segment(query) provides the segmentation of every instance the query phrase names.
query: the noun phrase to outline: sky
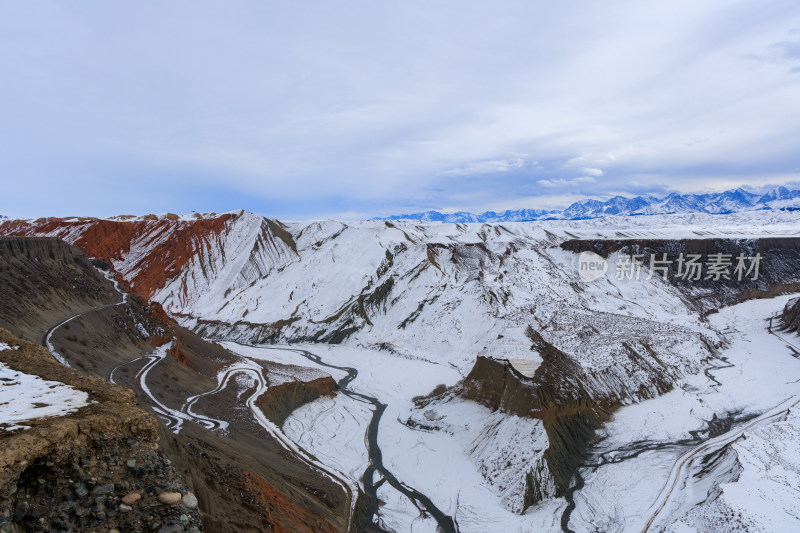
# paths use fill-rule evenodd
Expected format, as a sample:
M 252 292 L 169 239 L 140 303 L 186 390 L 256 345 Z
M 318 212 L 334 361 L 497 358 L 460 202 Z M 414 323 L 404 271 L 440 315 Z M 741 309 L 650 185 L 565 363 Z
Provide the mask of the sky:
M 781 184 L 800 186 L 800 4 L 796 1 L 673 0 L 669 2 L 614 1 L 469 1 L 125 2 L 31 2 L 0 2 L 0 214 L 19 217 L 208 212 L 241 209 L 286 219 L 335 218 L 354 219 L 435 209 L 480 211 L 519 208 L 562 208 L 581 198 L 712 191 L 744 186 L 760 189 Z

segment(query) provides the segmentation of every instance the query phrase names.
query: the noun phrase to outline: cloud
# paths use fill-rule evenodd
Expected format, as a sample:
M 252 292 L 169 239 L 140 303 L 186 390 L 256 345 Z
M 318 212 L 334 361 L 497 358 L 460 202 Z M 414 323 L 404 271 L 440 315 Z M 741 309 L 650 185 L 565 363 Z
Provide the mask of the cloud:
M 286 218 L 313 218 L 333 213 L 412 212 L 426 207 L 541 204 L 570 192 L 603 195 L 608 191 L 684 190 L 715 187 L 731 182 L 777 182 L 800 169 L 797 76 L 789 71 L 798 68 L 799 3 L 785 2 L 765 10 L 761 4 L 724 0 L 628 3 L 622 0 L 552 4 L 513 0 L 476 4 L 467 9 L 458 1 L 379 3 L 318 3 L 312 11 L 297 3 L 272 4 L 243 0 L 234 11 L 212 3 L 126 3 L 112 8 L 98 0 L 82 2 L 8 2 L 0 4 L 0 68 L 5 76 L 0 88 L 0 174 L 7 176 L 4 193 L 15 202 L 0 209 L 15 215 L 110 214 L 129 212 L 245 209 Z M 100 202 L 85 192 L 104 191 Z M 30 190 L 52 191 L 47 195 L 29 195 Z
M 460 167 L 448 169 L 438 174 L 445 176 L 456 176 L 471 175 L 490 174 L 500 172 L 506 172 L 523 167 L 526 163 L 525 159 L 526 155 L 520 155 L 512 158 L 482 161 L 468 163 Z
M 793 28 L 787 32 L 789 37 L 773 43 L 767 47 L 766 52 L 750 54 L 745 55 L 749 59 L 766 64 L 781 65 L 786 65 L 790 66 L 790 72 L 795 73 L 800 72 L 800 28 Z
M 794 73 L 800 73 L 800 39 L 793 41 L 784 41 L 773 44 L 771 49 L 775 56 L 782 62 L 792 65 L 790 71 Z
M 597 177 L 602 176 L 604 175 L 604 171 L 600 169 L 596 168 L 584 168 L 583 167 L 582 172 L 588 176 L 592 176 Z
M 783 41 L 775 43 L 770 47 L 774 54 L 780 58 L 789 61 L 796 62 L 800 62 L 800 37 L 796 40 L 792 41 Z
M 549 188 L 564 187 L 575 186 L 588 183 L 593 183 L 596 181 L 594 177 L 588 176 L 583 176 L 567 180 L 565 179 L 545 179 L 537 180 L 538 185 Z

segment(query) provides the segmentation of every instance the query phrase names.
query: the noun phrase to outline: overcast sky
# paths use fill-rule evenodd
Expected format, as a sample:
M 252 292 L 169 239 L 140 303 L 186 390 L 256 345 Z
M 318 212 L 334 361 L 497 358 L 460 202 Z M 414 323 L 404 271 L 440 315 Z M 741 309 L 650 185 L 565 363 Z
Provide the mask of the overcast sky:
M 32 0 L 0 3 L 0 213 L 13 216 L 141 214 L 151 212 L 224 211 L 239 208 L 288 219 L 368 217 L 433 209 L 478 211 L 528 207 L 563 207 L 577 198 L 703 190 L 800 182 L 800 1 L 553 1 L 243 2 L 41 2 Z

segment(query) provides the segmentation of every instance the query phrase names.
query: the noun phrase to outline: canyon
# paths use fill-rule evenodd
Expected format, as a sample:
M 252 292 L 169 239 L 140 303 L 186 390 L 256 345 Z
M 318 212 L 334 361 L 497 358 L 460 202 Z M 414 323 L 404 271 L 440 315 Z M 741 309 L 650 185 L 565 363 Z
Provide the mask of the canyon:
M 654 525 L 669 531 L 680 522 L 699 527 L 724 502 L 754 524 L 759 518 L 721 496 L 740 472 L 759 468 L 730 459 L 758 452 L 721 438 L 755 420 L 791 434 L 795 422 L 778 401 L 791 398 L 792 385 L 777 384 L 775 372 L 759 373 L 743 344 L 768 337 L 774 367 L 800 379 L 790 336 L 797 328 L 797 303 L 786 295 L 800 290 L 800 229 L 794 212 L 777 210 L 715 215 L 659 215 L 595 220 L 449 224 L 397 220 L 284 222 L 241 211 L 219 214 L 0 221 L 3 287 L 0 325 L 31 342 L 43 342 L 68 365 L 135 391 L 137 401 L 157 419 L 160 448 L 199 498 L 202 521 L 208 530 L 365 531 L 483 531 L 498 524 L 511 531 L 633 530 Z M 636 465 L 657 488 L 681 453 L 696 449 L 696 457 L 724 456 L 726 468 L 695 466 L 708 496 L 700 502 L 670 494 L 647 526 L 633 519 L 661 495 L 652 491 L 626 492 L 619 480 Z M 759 257 L 758 277 L 679 280 L 676 258 L 687 254 Z M 578 255 L 592 251 L 611 265 L 606 276 L 591 283 L 578 277 Z M 774 390 L 744 400 L 728 367 L 751 370 L 757 388 Z M 642 278 L 626 279 L 618 275 L 624 257 L 641 256 Z M 673 424 L 663 436 L 650 423 L 675 408 Z M 665 275 L 648 275 L 654 258 L 670 259 Z M 240 496 L 227 499 L 221 487 L 234 488 Z M 685 468 L 673 474 L 683 484 Z M 601 496 L 617 490 L 615 501 Z M 614 501 L 627 502 L 621 513 Z

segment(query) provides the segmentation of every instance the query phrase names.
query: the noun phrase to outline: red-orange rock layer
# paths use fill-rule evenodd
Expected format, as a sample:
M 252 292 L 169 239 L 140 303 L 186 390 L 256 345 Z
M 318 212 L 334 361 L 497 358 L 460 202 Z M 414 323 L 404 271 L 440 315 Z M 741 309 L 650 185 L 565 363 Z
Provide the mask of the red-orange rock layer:
M 283 494 L 278 491 L 263 478 L 254 472 L 245 472 L 250 489 L 260 496 L 261 502 L 269 520 L 274 524 L 274 532 L 284 532 L 288 533 L 307 532 L 333 533 L 337 530 L 329 523 L 320 517 L 315 517 L 297 505 Z
M 210 247 L 235 215 L 224 214 L 211 218 L 199 218 L 189 221 L 170 216 L 163 218 L 152 216 L 126 220 L 110 220 L 90 218 L 71 219 L 45 218 L 33 221 L 15 220 L 0 223 L 0 235 L 35 236 L 55 236 L 79 247 L 87 256 L 105 259 L 116 263 L 133 291 L 148 300 L 170 280 L 177 276 L 191 259 L 199 252 Z M 133 246 L 146 248 L 147 252 L 135 258 L 127 257 Z M 122 266 L 118 262 L 128 259 Z

